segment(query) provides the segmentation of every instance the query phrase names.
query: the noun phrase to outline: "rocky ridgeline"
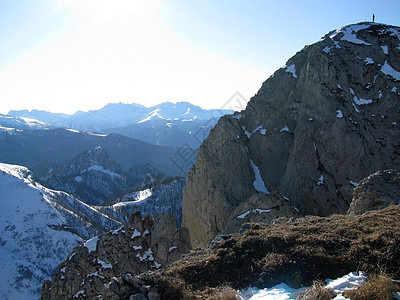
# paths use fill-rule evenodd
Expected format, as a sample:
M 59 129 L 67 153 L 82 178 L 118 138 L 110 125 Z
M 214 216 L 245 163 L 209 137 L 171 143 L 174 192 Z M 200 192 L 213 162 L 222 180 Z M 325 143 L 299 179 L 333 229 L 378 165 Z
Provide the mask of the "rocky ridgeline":
M 177 229 L 176 217 L 167 213 L 158 214 L 154 219 L 148 214 L 143 219 L 139 211 L 131 216 L 126 224 L 117 230 L 112 231 L 93 238 L 82 245 L 75 248 L 72 252 L 59 266 L 51 281 L 45 281 L 43 286 L 41 299 L 58 299 L 87 298 L 92 299 L 100 296 L 107 299 L 120 299 L 130 291 L 124 289 L 119 289 L 118 278 L 126 280 L 131 279 L 136 275 L 151 270 L 156 270 L 178 259 L 191 248 L 189 232 L 184 228 Z
M 239 206 L 249 201 L 255 194 L 275 191 L 301 213 L 324 216 L 336 213 L 345 213 L 349 208 L 354 188 L 360 180 L 377 171 L 399 166 L 400 160 L 399 146 L 400 140 L 400 28 L 372 23 L 362 23 L 344 27 L 329 33 L 315 44 L 306 47 L 288 60 L 287 64 L 272 75 L 250 101 L 244 111 L 222 117 L 198 151 L 196 163 L 189 172 L 183 195 L 183 225 L 189 229 L 194 247 L 205 246 L 219 233 L 224 231 L 229 223 L 240 214 L 260 207 L 249 205 L 242 211 L 236 211 Z

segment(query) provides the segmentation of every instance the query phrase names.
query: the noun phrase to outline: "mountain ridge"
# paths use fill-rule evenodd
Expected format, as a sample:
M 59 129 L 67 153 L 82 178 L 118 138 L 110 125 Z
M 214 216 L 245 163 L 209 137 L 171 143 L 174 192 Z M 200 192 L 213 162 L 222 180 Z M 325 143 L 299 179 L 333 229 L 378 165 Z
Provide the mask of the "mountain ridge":
M 15 129 L 5 130 L 0 130 L 0 161 L 12 164 L 23 165 L 29 167 L 44 161 L 49 161 L 53 163 L 61 163 L 72 158 L 89 149 L 99 146 L 103 147 L 111 157 L 115 160 L 126 170 L 135 165 L 147 162 L 166 173 L 172 175 L 184 175 L 187 171 L 193 162 L 195 150 L 188 147 L 181 148 L 164 146 L 157 146 L 135 139 L 114 133 L 106 135 L 87 132 L 81 132 L 76 130 L 63 128 L 54 128 L 56 129 L 36 130 L 19 130 Z M 180 150 L 187 150 L 193 154 L 188 157 L 180 155 Z
M 0 212 L 0 230 L 1 234 L 0 243 L 0 265 L 2 270 L 0 290 L 0 297 L 6 299 L 30 299 L 39 296 L 43 280 L 51 276 L 57 266 L 80 241 L 109 230 L 118 228 L 121 224 L 80 201 L 67 193 L 48 189 L 35 182 L 30 171 L 24 167 L 0 163 L 0 203 L 2 208 Z
M 74 195 L 84 202 L 91 205 L 102 205 L 106 201 L 126 191 L 142 187 L 169 177 L 169 176 L 161 171 L 156 169 L 149 164 L 137 165 L 125 171 L 101 146 L 96 146 L 81 153 L 77 156 L 60 164 L 45 162 L 36 165 L 31 168 L 36 180 L 46 186 L 58 190 L 63 190 Z
M 175 103 L 165 102 L 154 106 L 148 107 L 143 105 L 134 103 L 130 104 L 120 103 L 110 103 L 98 110 L 93 110 L 86 112 L 79 111 L 71 115 L 61 114 L 35 110 L 30 111 L 28 110 L 12 110 L 7 114 L 8 116 L 29 117 L 48 124 L 59 127 L 64 127 L 83 131 L 102 132 L 107 129 L 123 127 L 137 123 L 139 124 L 148 121 L 153 118 L 158 118 L 170 121 L 182 120 L 191 121 L 193 118 L 206 121 L 212 118 L 216 118 L 227 113 L 232 113 L 232 110 L 220 109 L 205 109 L 187 102 L 179 102 Z

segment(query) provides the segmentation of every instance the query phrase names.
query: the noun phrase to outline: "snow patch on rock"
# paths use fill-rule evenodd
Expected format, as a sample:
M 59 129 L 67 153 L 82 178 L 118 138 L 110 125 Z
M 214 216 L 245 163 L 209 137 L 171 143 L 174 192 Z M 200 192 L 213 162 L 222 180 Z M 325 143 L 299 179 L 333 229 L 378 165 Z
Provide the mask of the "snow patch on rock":
M 400 72 L 396 70 L 391 66 L 389 64 L 386 60 L 384 64 L 381 68 L 381 72 L 388 76 L 392 77 L 394 80 L 399 81 L 400 81 Z
M 329 36 L 332 39 L 336 37 L 339 34 L 343 33 L 343 36 L 339 39 L 342 41 L 346 41 L 351 43 L 358 44 L 366 45 L 370 46 L 371 44 L 366 42 L 362 40 L 357 37 L 357 32 L 361 30 L 366 29 L 370 27 L 370 25 L 366 24 L 355 24 L 337 29 L 336 31 Z
M 132 233 L 131 239 L 133 239 L 142 235 L 141 234 L 137 229 L 135 229 L 133 235 Z
M 293 65 L 290 65 L 286 67 L 286 71 L 285 72 L 291 73 L 294 78 L 297 78 L 296 69 L 296 68 L 295 64 L 291 64 Z
M 97 245 L 98 240 L 99 240 L 98 236 L 96 236 L 88 240 L 84 243 L 84 247 L 86 247 L 87 248 L 89 253 L 96 251 Z
M 272 211 L 269 209 L 251 209 L 253 210 L 249 210 L 242 214 L 236 217 L 238 219 L 243 219 L 248 215 L 252 213 L 268 213 Z
M 266 193 L 264 194 L 268 194 L 270 193 L 267 189 L 263 180 L 261 176 L 259 168 L 255 165 L 254 161 L 250 158 L 250 162 L 254 172 L 255 178 L 253 185 L 256 190 L 256 191 Z

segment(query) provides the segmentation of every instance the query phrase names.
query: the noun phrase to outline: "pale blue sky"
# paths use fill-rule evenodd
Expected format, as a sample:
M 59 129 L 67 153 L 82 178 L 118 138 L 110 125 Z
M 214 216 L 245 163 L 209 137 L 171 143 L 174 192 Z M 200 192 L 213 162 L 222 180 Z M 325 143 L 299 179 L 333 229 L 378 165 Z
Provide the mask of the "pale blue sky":
M 6 113 L 11 109 L 41 109 L 56 112 L 72 113 L 78 110 L 97 109 L 110 102 L 141 103 L 148 106 L 167 101 L 188 101 L 206 108 L 218 108 L 238 90 L 248 99 L 255 94 L 263 82 L 292 56 L 306 45 L 317 41 L 328 32 L 345 25 L 362 21 L 370 21 L 374 12 L 377 22 L 400 26 L 400 0 L 365 1 L 289 0 L 284 1 L 256 0 L 243 1 L 233 0 L 51 0 L 0 0 L 0 113 Z

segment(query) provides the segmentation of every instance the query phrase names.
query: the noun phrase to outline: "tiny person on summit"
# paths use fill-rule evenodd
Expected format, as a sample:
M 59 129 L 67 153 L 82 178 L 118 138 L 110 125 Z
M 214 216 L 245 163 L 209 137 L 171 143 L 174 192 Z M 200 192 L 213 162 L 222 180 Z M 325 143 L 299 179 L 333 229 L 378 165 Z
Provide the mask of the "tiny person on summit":
M 375 20 L 375 15 L 373 13 L 372 17 L 372 21 L 374 24 Z

